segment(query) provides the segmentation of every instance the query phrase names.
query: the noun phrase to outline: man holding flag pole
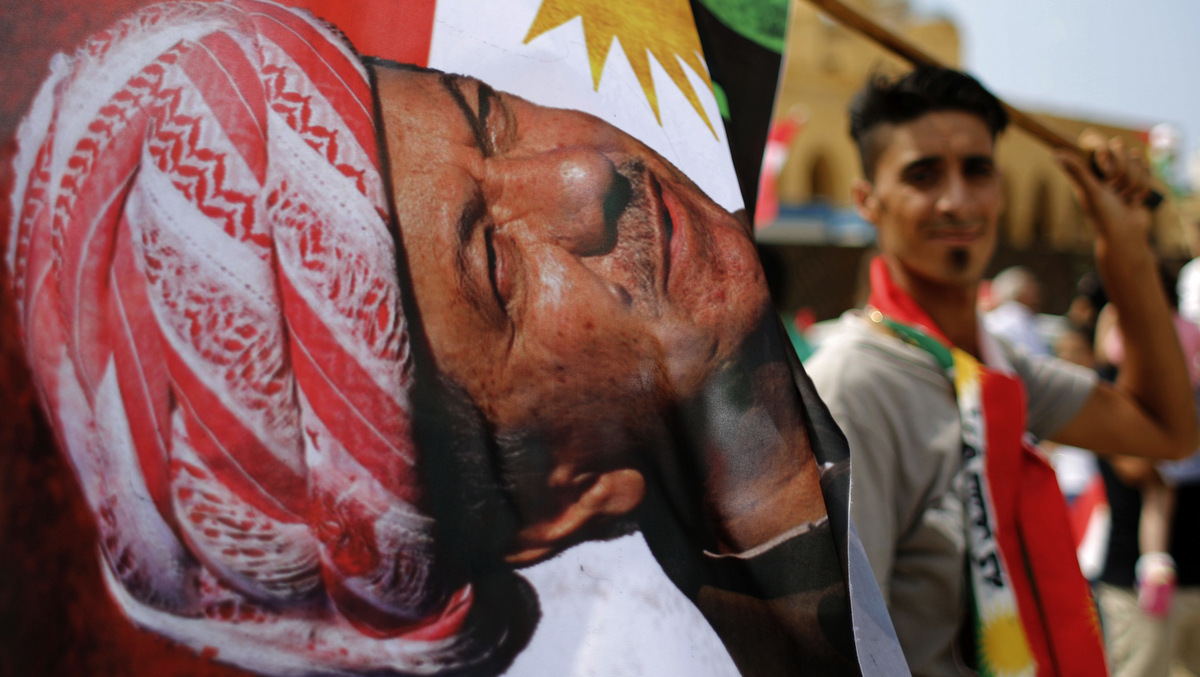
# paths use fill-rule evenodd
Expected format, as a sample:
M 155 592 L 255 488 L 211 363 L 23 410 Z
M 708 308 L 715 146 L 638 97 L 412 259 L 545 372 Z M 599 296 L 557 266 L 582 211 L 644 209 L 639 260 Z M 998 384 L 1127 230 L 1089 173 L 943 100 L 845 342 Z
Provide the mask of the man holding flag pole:
M 1184 456 L 1197 446 L 1198 432 L 1183 361 L 1149 245 L 1149 174 L 1143 161 L 1118 142 L 1084 136 L 1097 170 L 1090 170 L 1079 154 L 1061 150 L 1056 157 L 1072 181 L 1095 232 L 1096 263 L 1138 358 L 1113 387 L 1098 383 L 1091 373 L 1054 360 L 1030 358 L 983 332 L 975 309 L 978 288 L 995 246 L 1003 195 L 993 147 L 1011 112 L 969 75 L 926 64 L 900 79 L 872 78 L 851 107 L 851 132 L 859 148 L 865 176 L 852 187 L 857 211 L 876 228 L 881 255 L 872 263 L 870 300 L 865 312 L 851 311 L 809 365 L 810 374 L 850 443 L 852 462 L 851 511 L 886 599 L 910 667 L 916 675 L 1094 675 L 1106 672 L 1098 618 L 1074 557 L 1064 505 L 1048 462 L 1033 442 L 1041 437 L 1111 455 L 1144 448 L 1169 459 Z

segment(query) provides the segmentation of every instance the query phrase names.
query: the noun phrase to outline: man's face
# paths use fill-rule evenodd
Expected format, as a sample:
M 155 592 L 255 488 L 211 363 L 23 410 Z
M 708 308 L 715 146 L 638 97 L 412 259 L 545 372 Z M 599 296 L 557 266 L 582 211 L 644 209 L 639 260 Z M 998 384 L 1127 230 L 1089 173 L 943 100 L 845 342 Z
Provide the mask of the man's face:
M 600 425 L 604 419 L 636 427 L 642 417 L 657 416 L 660 403 L 694 395 L 720 363 L 729 360 L 744 337 L 763 316 L 768 300 L 755 252 L 745 227 L 654 152 L 605 122 L 583 113 L 540 107 L 472 79 L 379 68 L 377 72 L 395 203 L 418 305 L 438 368 L 465 389 L 497 429 L 552 428 L 577 439 L 555 440 L 557 446 L 601 448 L 624 443 L 594 436 L 625 434 Z
M 1000 177 L 994 162 L 994 140 L 984 121 L 976 115 L 957 111 L 930 112 L 908 123 L 888 126 L 877 131 L 884 146 L 877 163 L 874 179 L 856 195 L 861 213 L 877 227 L 879 247 L 899 275 L 914 275 L 930 283 L 952 286 L 970 286 L 978 283 L 994 250 L 1003 199 Z

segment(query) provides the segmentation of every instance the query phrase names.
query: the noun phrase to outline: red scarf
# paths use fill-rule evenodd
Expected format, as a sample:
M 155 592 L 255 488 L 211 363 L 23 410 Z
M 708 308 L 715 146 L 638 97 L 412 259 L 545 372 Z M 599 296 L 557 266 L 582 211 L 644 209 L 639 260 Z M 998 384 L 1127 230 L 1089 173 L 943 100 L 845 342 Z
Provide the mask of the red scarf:
M 1036 663 L 1036 675 L 1106 675 L 1107 669 L 1097 614 L 1088 584 L 1080 572 L 1073 545 L 1066 507 L 1053 470 L 1043 453 L 1027 439 L 1025 390 L 1021 381 L 1012 374 L 980 364 L 978 389 L 984 432 L 980 452 L 983 457 L 983 485 L 991 490 L 969 496 L 970 482 L 964 481 L 964 515 L 970 515 L 972 506 L 982 509 L 983 527 L 974 518 L 964 529 L 984 530 L 1002 562 L 996 582 L 1011 588 L 1029 652 Z M 895 284 L 882 257 L 872 261 L 870 306 L 882 314 L 883 322 L 894 327 L 898 335 L 930 352 L 945 366 L 945 359 L 955 348 L 919 305 Z M 988 629 L 980 622 L 983 610 L 976 609 L 977 651 L 981 671 L 987 674 L 1008 674 L 1022 662 L 1004 649 L 1012 645 L 1012 631 L 1006 636 L 1003 627 Z M 975 361 L 959 350 L 955 361 L 967 368 L 960 360 Z M 965 458 L 971 456 L 970 442 L 965 440 Z M 948 376 L 954 381 L 953 366 L 948 367 Z

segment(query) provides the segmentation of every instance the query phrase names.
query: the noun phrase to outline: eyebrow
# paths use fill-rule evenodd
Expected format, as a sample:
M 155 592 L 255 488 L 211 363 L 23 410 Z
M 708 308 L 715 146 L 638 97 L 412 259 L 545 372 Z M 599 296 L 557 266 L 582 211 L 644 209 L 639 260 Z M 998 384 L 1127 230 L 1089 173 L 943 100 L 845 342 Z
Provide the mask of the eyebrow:
M 496 91 L 484 82 L 478 82 L 478 112 L 470 106 L 458 84 L 466 79 L 462 76 L 451 74 L 442 74 L 439 78 L 440 83 L 453 99 L 464 117 L 475 138 L 475 144 L 485 158 L 494 155 L 494 149 L 488 132 L 489 126 L 489 116 L 493 109 L 492 103 L 496 98 Z
M 924 156 L 910 162 L 904 166 L 902 171 L 905 172 L 914 169 L 930 167 L 938 165 L 944 162 L 944 158 L 940 156 L 935 155 L 933 156 Z

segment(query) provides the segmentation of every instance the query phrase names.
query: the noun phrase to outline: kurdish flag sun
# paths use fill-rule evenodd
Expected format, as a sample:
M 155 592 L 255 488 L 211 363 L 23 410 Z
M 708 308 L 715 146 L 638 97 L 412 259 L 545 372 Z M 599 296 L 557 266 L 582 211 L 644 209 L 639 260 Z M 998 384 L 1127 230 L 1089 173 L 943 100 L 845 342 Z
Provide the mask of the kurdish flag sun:
M 545 105 L 583 110 L 604 119 L 643 141 L 688 174 L 713 200 L 732 211 L 741 207 L 742 203 L 721 119 L 687 0 L 664 0 L 649 4 L 641 0 L 533 0 L 499 3 L 480 3 L 469 0 L 439 0 L 435 9 L 428 66 L 474 76 L 497 88 Z
M 743 206 L 718 107 L 688 0 L 515 0 L 482 3 L 470 0 L 295 0 L 288 4 L 307 8 L 338 26 L 364 54 L 477 77 L 494 87 L 543 105 L 581 110 L 596 115 L 644 142 L 683 171 L 717 203 L 733 212 Z
M 690 66 L 693 72 L 701 75 L 711 91 L 712 86 L 705 73 L 698 36 L 691 27 L 692 19 L 688 4 L 681 1 L 654 5 L 626 2 L 607 2 L 603 0 L 544 0 L 527 38 L 526 42 L 577 17 L 582 19 L 594 85 L 598 89 L 609 51 L 618 36 L 627 48 L 626 54 L 656 116 L 660 118 L 657 95 L 650 70 L 650 55 L 662 67 L 711 129 L 711 124 L 682 68 L 683 64 Z

